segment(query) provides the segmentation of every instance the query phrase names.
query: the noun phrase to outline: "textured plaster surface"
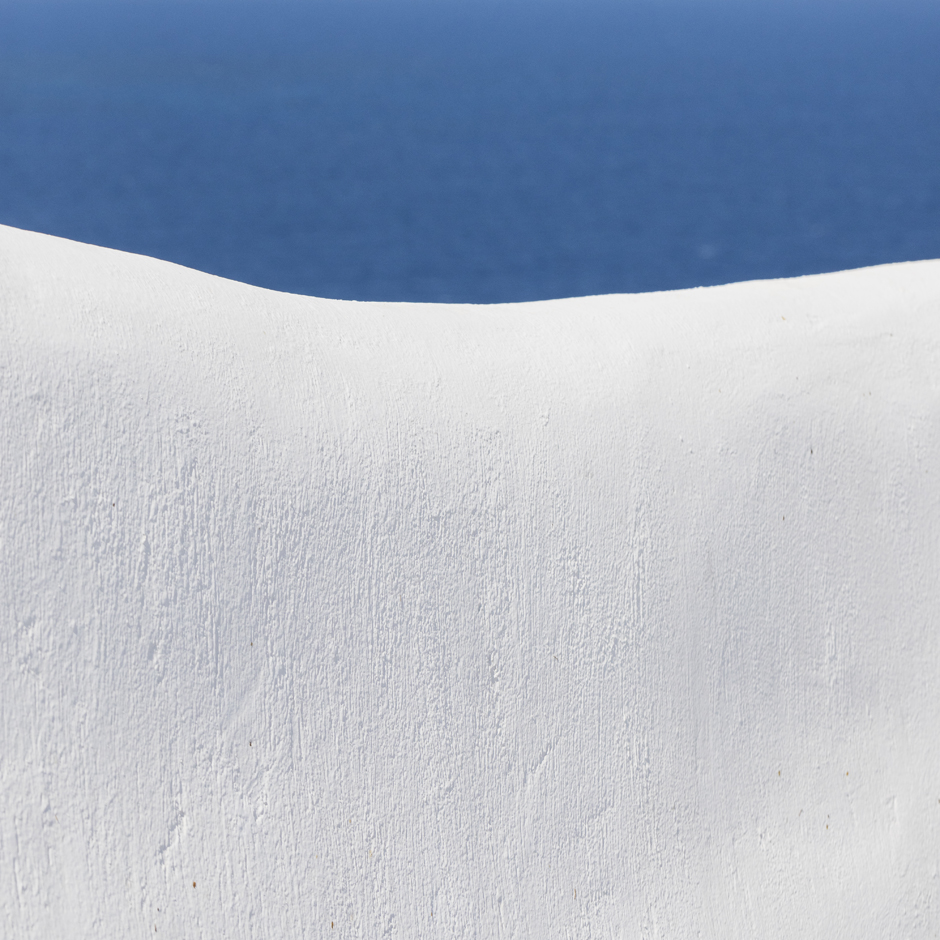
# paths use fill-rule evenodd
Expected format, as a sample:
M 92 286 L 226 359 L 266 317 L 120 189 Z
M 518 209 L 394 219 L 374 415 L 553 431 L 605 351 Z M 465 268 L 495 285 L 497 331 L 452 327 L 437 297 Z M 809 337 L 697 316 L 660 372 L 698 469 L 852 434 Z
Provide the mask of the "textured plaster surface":
M 613 296 L 491 307 L 359 304 L 277 294 L 135 256 L 0 227 L 0 935 L 12 938 L 592 938 L 926 938 L 940 933 L 940 261 L 656 295 Z

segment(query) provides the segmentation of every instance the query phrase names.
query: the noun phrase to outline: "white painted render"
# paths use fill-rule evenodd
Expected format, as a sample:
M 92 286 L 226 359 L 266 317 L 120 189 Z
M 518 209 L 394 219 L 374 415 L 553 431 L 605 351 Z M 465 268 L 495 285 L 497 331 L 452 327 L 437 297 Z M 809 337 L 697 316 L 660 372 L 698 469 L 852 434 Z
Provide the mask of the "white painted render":
M 0 936 L 11 938 L 549 938 L 934 938 L 940 935 L 940 261 L 680 292 L 483 307 L 337 302 L 268 292 L 154 260 L 0 227 Z

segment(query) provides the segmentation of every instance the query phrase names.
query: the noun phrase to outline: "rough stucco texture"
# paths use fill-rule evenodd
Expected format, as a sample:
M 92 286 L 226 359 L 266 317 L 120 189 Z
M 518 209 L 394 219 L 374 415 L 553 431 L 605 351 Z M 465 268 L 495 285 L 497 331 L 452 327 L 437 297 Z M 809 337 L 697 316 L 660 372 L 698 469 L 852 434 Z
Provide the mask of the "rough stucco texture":
M 0 227 L 0 935 L 13 938 L 416 938 L 930 938 L 940 927 L 940 261 L 683 292 L 487 307 L 352 304 L 271 293 L 144 258 Z

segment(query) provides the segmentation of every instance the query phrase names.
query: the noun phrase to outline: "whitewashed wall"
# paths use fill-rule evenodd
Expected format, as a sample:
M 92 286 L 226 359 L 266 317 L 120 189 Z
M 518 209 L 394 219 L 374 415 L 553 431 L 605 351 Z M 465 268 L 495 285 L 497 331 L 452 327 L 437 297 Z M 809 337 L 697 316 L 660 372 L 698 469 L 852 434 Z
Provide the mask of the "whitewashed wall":
M 487 307 L 352 304 L 274 294 L 147 259 L 0 227 L 0 935 L 12 938 L 383 938 L 924 938 L 940 936 L 940 261 L 684 292 Z

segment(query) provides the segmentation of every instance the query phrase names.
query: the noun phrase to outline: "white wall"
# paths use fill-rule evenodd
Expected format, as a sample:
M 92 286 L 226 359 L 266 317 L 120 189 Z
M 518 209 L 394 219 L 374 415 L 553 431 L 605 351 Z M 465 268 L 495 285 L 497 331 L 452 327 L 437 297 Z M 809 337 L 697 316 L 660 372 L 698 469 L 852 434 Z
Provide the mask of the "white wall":
M 940 926 L 940 261 L 660 295 L 616 296 L 488 308 L 340 303 L 271 293 L 146 259 L 0 227 L 0 935 L 25 938 L 396 937 L 931 938 Z

